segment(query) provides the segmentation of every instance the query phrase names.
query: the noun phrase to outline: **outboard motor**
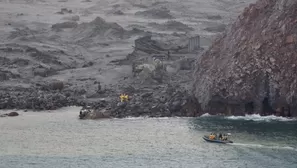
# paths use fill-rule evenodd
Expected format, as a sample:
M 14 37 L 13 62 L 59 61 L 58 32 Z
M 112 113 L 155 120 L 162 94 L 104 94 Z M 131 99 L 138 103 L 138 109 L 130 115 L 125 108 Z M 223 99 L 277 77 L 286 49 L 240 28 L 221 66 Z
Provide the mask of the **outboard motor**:
M 80 110 L 79 117 L 81 119 L 83 119 L 85 116 L 83 112 L 81 111 L 83 110 Z
M 84 108 L 83 107 L 80 111 L 79 117 L 80 119 L 84 119 L 88 111 L 89 110 L 87 110 Z

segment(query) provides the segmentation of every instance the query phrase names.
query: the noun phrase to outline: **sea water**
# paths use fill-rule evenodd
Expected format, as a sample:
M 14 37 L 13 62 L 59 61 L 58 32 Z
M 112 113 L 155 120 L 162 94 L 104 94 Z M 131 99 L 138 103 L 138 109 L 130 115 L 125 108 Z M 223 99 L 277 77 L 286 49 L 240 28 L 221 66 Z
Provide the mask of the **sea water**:
M 234 168 L 297 168 L 297 120 L 272 116 L 264 117 L 255 115 L 239 117 L 221 117 L 206 115 L 196 118 L 148 118 L 144 117 L 138 118 L 129 117 L 124 119 L 78 120 L 79 107 L 69 107 L 49 112 L 20 112 L 20 116 L 0 118 L 0 168 L 84 168 L 88 167 L 113 168 L 130 168 L 134 167 L 149 168 L 153 167 L 160 168 L 201 168 L 214 167 L 219 168 L 223 167 Z M 219 144 L 204 142 L 202 136 L 211 132 L 231 133 L 234 144 Z

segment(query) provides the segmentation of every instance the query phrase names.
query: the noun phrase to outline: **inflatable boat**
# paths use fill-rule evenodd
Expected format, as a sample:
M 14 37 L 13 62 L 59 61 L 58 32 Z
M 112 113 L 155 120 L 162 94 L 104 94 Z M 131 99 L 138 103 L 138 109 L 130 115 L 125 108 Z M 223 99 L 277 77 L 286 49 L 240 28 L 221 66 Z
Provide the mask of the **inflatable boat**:
M 230 140 L 226 140 L 212 139 L 214 140 L 209 139 L 209 137 L 205 135 L 203 138 L 205 141 L 215 143 L 222 143 L 226 144 L 228 143 L 232 143 L 234 142 Z

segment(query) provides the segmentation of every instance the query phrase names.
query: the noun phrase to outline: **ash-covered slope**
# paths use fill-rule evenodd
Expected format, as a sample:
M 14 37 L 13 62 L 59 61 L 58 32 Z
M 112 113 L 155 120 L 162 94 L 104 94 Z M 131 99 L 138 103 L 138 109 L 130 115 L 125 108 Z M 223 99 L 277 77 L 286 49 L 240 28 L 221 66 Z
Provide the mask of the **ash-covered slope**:
M 208 51 L 201 56 L 197 63 L 197 68 L 194 74 L 196 78 L 194 84 L 195 95 L 201 105 L 203 110 L 212 113 L 228 113 L 234 114 L 253 113 L 258 112 L 264 115 L 273 114 L 278 114 L 287 116 L 292 115 L 297 116 L 297 103 L 296 98 L 297 94 L 297 77 L 296 73 L 297 67 L 297 43 L 297 0 L 260 0 L 246 8 L 236 21 L 221 37 L 217 38 Z
M 82 94 L 87 94 L 94 97 L 104 96 L 104 94 L 98 95 L 98 87 L 99 75 L 88 75 L 78 72 L 86 71 L 99 73 L 100 69 L 95 66 L 101 65 L 100 68 L 104 69 L 108 66 L 102 66 L 99 59 L 95 60 L 96 55 L 87 49 L 82 47 L 81 43 L 85 44 L 87 47 L 96 42 L 106 42 L 106 39 L 112 41 L 113 38 L 120 38 L 126 31 L 120 26 L 115 23 L 110 23 L 98 17 L 91 22 L 79 24 L 75 27 L 71 28 L 60 27 L 56 23 L 54 29 L 59 31 L 54 31 L 51 29 L 42 29 L 32 30 L 28 28 L 18 29 L 12 31 L 5 41 L 5 43 L 0 43 L 0 109 L 7 108 L 36 109 L 53 109 L 69 105 L 75 105 L 80 102 L 78 99 L 83 99 Z
M 103 19 L 99 17 L 97 17 L 91 22 L 87 23 L 83 23 L 79 25 L 73 30 L 73 34 L 76 40 L 91 39 L 99 39 L 101 40 L 105 38 L 108 39 L 122 39 L 124 35 L 125 31 L 121 26 L 116 23 L 111 23 L 107 22 Z

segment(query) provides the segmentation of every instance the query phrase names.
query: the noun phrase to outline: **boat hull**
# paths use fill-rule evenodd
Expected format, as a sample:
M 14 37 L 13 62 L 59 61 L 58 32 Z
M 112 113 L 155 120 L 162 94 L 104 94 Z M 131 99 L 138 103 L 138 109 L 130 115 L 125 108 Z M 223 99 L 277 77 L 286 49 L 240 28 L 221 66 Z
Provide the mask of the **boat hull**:
M 229 140 L 225 141 L 220 140 L 214 139 L 216 140 L 211 140 L 206 136 L 204 136 L 203 139 L 208 142 L 217 143 L 221 143 L 225 144 L 229 143 L 233 143 L 234 142 Z

